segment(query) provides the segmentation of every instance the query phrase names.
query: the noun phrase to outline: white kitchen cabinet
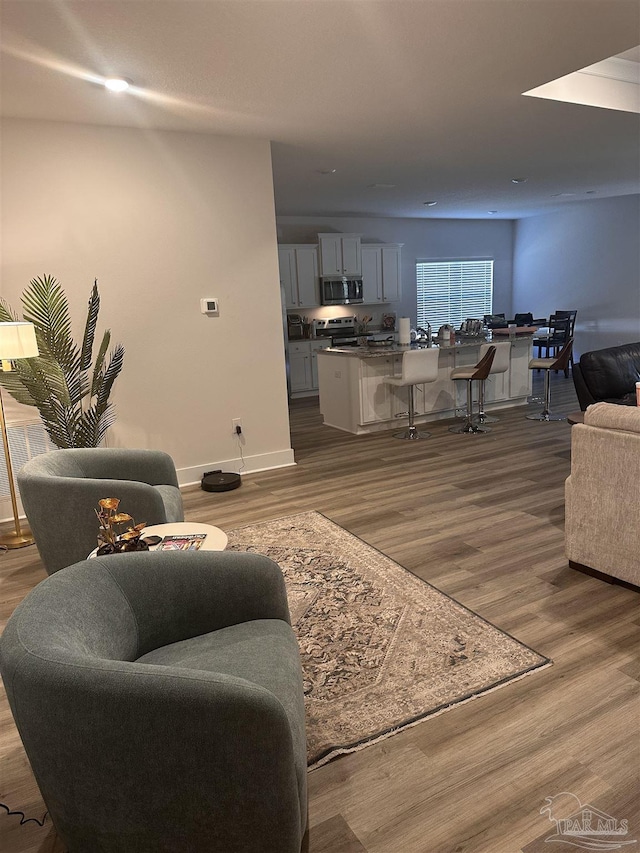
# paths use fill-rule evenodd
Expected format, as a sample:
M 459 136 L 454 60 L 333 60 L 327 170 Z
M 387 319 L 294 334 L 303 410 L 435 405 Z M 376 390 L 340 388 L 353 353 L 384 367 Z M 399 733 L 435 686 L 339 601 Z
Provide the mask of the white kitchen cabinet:
M 322 276 L 343 275 L 362 275 L 361 254 L 361 235 L 333 233 L 327 234 L 318 234 L 320 251 L 320 267 Z
M 382 263 L 382 278 L 383 302 L 399 301 L 401 294 L 401 245 L 387 245 L 381 247 Z
M 290 344 L 288 348 L 289 376 L 289 383 L 291 395 L 311 389 L 312 379 L 311 357 L 308 342 L 297 344 Z
M 288 343 L 289 380 L 290 394 L 294 394 L 318 391 L 317 351 L 330 346 L 330 341 L 300 341 Z
M 401 244 L 370 245 L 366 244 L 361 247 L 363 290 L 363 304 L 398 301 L 401 295 Z
M 363 285 L 363 300 L 364 304 L 374 304 L 382 301 L 382 254 L 379 246 L 363 245 L 361 249 L 361 258 Z
M 319 272 L 318 249 L 316 245 L 299 244 L 301 245 L 282 245 L 278 247 L 280 271 L 280 281 L 284 288 L 286 305 L 286 309 L 310 308 L 319 306 Z

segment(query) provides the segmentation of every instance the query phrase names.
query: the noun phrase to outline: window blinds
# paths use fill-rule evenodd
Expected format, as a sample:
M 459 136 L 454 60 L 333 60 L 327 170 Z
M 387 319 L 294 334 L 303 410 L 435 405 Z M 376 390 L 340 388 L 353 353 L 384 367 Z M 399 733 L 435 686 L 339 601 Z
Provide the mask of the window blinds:
M 428 321 L 434 329 L 446 323 L 450 324 L 457 328 L 467 318 L 482 319 L 484 314 L 492 314 L 493 258 L 467 260 L 461 259 L 430 261 L 417 261 L 416 266 L 417 288 L 417 326 L 425 326 Z

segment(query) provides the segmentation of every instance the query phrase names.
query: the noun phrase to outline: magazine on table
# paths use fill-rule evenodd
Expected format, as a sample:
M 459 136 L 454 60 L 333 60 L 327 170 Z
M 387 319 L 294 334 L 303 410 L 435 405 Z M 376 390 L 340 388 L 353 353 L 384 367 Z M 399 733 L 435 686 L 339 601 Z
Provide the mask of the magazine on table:
M 196 550 L 200 549 L 206 537 L 206 533 L 197 533 L 195 534 L 186 534 L 168 535 L 164 536 L 158 546 L 158 550 L 179 550 L 183 551 L 188 550 Z

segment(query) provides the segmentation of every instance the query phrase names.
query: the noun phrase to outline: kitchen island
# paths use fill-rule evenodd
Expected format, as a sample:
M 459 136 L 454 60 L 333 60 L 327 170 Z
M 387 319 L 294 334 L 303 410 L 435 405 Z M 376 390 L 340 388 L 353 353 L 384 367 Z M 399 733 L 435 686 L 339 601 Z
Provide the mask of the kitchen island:
M 397 425 L 397 416 L 408 411 L 408 389 L 387 384 L 384 378 L 401 375 L 402 354 L 410 347 L 395 344 L 384 348 L 356 347 L 329 347 L 318 352 L 317 359 L 320 409 L 325 424 L 357 435 L 390 429 Z M 449 379 L 453 367 L 472 365 L 478 362 L 480 345 L 487 342 L 483 337 L 458 341 L 455 345 L 439 345 L 438 378 L 434 382 L 417 385 L 415 389 L 416 423 L 456 417 L 466 407 L 466 384 Z M 509 369 L 505 373 L 491 375 L 486 383 L 485 410 L 525 404 L 531 392 L 531 372 L 528 367 L 532 351 L 532 335 L 521 335 L 511 341 Z

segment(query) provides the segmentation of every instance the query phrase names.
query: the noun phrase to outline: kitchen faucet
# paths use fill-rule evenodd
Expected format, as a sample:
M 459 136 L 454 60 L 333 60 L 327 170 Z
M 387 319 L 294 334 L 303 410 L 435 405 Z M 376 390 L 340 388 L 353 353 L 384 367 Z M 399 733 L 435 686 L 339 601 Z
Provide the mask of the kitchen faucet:
M 426 332 L 424 328 L 420 327 L 416 328 L 416 332 L 426 336 L 427 338 L 427 347 L 432 347 L 432 329 L 431 325 L 428 321 L 426 322 L 427 330 Z

